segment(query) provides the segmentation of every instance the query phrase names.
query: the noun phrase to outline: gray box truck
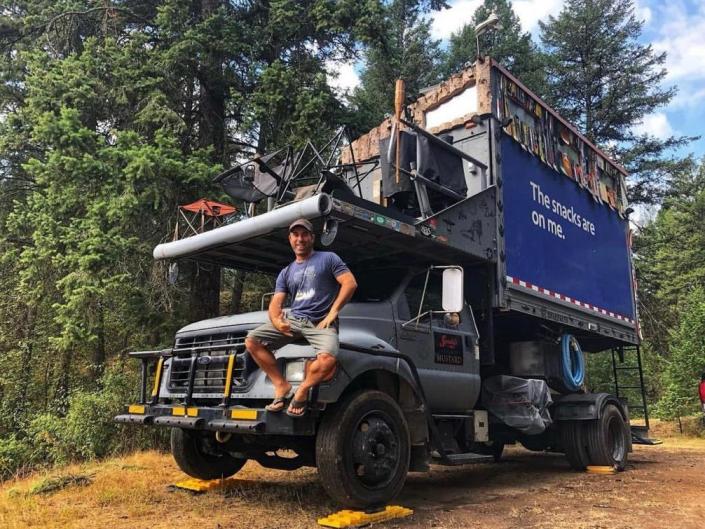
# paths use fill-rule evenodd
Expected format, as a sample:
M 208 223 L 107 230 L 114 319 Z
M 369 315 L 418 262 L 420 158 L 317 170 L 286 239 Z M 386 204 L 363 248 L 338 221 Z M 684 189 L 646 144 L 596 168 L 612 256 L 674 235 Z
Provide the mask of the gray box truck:
M 639 339 L 623 170 L 494 61 L 486 58 L 431 90 L 409 106 L 401 119 L 387 121 L 342 149 L 341 162 L 327 168 L 306 194 L 284 191 L 273 166 L 259 157 L 254 173 L 231 174 L 222 184 L 258 191 L 248 197 L 269 197 L 269 210 L 201 234 L 159 245 L 153 252 L 156 259 L 190 259 L 274 275 L 292 260 L 286 229 L 293 220 L 306 217 L 314 224 L 318 247 L 337 252 L 355 273 L 359 288 L 340 316 L 340 356 L 335 378 L 310 391 L 310 410 L 302 419 L 264 411 L 273 396 L 273 386 L 245 351 L 245 334 L 268 319 L 266 311 L 229 315 L 192 323 L 179 330 L 170 349 L 130 353 L 143 364 L 141 398 L 115 420 L 147 427 L 170 427 L 173 457 L 188 475 L 206 480 L 234 475 L 249 459 L 278 470 L 316 466 L 324 488 L 333 499 L 346 507 L 369 508 L 385 504 L 402 490 L 407 473 L 427 471 L 430 464 L 457 465 L 498 460 L 505 445 L 518 442 L 531 449 L 563 452 L 575 470 L 598 464 L 623 468 L 632 442 L 628 404 L 615 394 L 587 392 L 583 354 L 638 345 Z M 313 350 L 305 343 L 292 343 L 276 352 L 281 370 L 294 386 L 301 381 Z M 274 178 L 273 186 L 260 185 L 266 178 Z

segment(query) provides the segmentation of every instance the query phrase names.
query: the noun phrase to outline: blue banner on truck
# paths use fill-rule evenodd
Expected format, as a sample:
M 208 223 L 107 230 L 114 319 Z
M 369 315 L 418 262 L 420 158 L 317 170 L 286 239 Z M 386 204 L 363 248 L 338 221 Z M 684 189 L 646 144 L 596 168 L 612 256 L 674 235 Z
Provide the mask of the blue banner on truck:
M 501 142 L 507 274 L 513 282 L 619 319 L 634 320 L 631 267 L 628 244 L 628 223 L 606 204 L 597 203 L 590 193 L 571 179 L 553 170 L 504 134 Z

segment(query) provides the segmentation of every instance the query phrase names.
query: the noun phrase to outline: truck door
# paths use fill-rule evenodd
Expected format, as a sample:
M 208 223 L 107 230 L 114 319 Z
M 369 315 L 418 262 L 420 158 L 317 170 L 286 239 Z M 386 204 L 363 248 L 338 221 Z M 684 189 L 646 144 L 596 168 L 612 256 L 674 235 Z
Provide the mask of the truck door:
M 397 324 L 398 347 L 401 352 L 410 356 L 416 364 L 428 402 L 434 412 L 457 412 L 472 409 L 478 397 L 480 388 L 479 361 L 476 356 L 476 332 L 471 313 L 467 305 L 459 315 L 459 322 L 452 318 L 446 318 L 444 314 L 428 314 L 415 323 L 403 324 L 418 315 L 420 307 L 422 313 L 433 310 L 438 311 L 442 309 L 442 277 L 440 272 L 432 271 L 429 278 L 425 296 L 423 296 L 426 272 L 413 276 L 396 302 L 398 316 Z

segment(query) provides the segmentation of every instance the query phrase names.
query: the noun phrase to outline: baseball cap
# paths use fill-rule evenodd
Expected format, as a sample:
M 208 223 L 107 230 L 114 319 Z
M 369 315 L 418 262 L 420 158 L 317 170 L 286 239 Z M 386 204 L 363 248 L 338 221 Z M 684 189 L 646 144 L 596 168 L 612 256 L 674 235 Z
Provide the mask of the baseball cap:
M 310 221 L 306 220 L 308 219 L 301 218 L 301 219 L 296 220 L 290 224 L 289 229 L 290 233 L 295 227 L 299 226 L 304 228 L 310 232 L 313 233 L 313 227 Z

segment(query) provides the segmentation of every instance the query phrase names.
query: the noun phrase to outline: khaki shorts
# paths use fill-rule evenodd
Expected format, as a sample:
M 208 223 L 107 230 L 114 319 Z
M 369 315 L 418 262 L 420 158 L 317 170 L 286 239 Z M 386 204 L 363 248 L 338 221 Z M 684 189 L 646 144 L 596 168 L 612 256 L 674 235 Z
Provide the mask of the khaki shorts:
M 339 339 L 337 329 L 333 327 L 323 329 L 319 329 L 311 322 L 307 319 L 289 315 L 287 319 L 290 323 L 293 336 L 286 335 L 278 331 L 270 321 L 250 331 L 247 336 L 257 340 L 271 351 L 276 350 L 290 343 L 303 338 L 312 346 L 316 354 L 327 353 L 337 357 L 339 349 Z

